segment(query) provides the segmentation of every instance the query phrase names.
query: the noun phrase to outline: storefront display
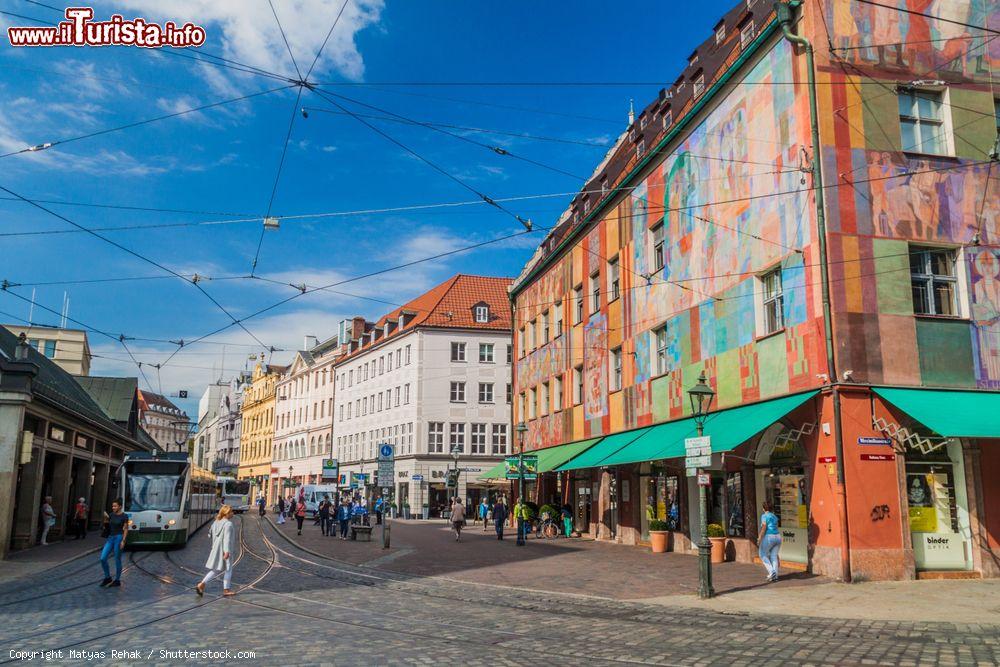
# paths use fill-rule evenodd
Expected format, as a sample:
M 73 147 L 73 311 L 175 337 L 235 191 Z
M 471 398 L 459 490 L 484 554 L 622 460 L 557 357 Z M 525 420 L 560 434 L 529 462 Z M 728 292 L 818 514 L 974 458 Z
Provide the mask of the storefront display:
M 960 443 L 951 443 L 927 455 L 914 450 L 907 453 L 906 470 L 906 488 L 909 523 L 913 546 L 915 563 L 918 570 L 971 569 L 969 532 L 963 468 L 960 464 L 962 455 Z
M 644 504 L 641 518 L 642 540 L 649 540 L 649 522 L 654 519 L 668 522 L 668 530 L 680 531 L 680 500 L 679 495 L 680 481 L 677 475 L 668 475 L 662 468 L 651 467 L 647 463 L 640 472 L 640 482 L 642 490 L 642 499 Z

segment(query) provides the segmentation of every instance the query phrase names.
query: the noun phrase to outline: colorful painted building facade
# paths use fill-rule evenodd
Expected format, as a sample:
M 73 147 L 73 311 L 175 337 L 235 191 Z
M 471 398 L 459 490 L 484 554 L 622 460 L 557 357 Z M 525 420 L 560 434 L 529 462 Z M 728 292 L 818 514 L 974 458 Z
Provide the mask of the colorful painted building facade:
M 714 34 L 692 54 L 682 76 L 634 119 L 511 288 L 515 307 L 515 420 L 526 423 L 526 451 L 588 441 L 588 448 L 548 474 L 536 493 L 574 503 L 578 528 L 629 544 L 644 541 L 651 518 L 671 522 L 678 550 L 697 536 L 697 488 L 683 466 L 683 438 L 694 433 L 674 428 L 692 413 L 687 392 L 704 370 L 714 391 L 718 425 L 733 422 L 731 431 L 713 433 L 709 517 L 725 529 L 737 558 L 754 558 L 759 506 L 766 499 L 781 507 L 784 558 L 823 574 L 901 579 L 943 570 L 1000 575 L 1000 440 L 1000 426 L 935 422 L 926 405 L 948 412 L 962 405 L 1000 405 L 1000 165 L 996 165 L 1000 42 L 969 26 L 1000 27 L 1000 10 L 985 0 L 942 3 L 898 2 L 889 7 L 837 0 L 776 8 L 766 2 L 741 2 L 715 26 Z M 815 49 L 814 86 L 805 50 L 783 35 L 783 23 Z M 810 90 L 815 91 L 819 162 L 815 165 Z

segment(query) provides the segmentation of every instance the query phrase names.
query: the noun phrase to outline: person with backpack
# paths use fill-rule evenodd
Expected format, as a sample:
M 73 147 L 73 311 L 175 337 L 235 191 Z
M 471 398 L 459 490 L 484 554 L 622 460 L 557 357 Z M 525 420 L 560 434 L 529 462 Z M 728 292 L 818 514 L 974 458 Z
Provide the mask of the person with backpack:
M 302 528 L 306 513 L 306 509 L 305 502 L 301 500 L 292 500 L 292 509 L 297 525 L 297 534 L 301 535 Z
M 329 525 L 329 518 L 331 505 L 328 496 L 324 496 L 319 505 L 317 510 L 317 514 L 319 521 L 322 535 L 328 535 Z

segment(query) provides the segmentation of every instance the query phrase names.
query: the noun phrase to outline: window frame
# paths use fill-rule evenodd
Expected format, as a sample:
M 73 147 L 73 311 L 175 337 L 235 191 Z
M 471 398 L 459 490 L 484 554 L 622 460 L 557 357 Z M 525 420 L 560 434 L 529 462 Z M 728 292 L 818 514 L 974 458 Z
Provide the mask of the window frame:
M 466 403 L 465 381 L 451 381 L 450 386 L 449 399 L 451 403 Z
M 495 344 L 491 343 L 479 343 L 479 363 L 495 363 L 495 357 L 494 350 Z M 485 351 L 487 354 L 483 355 Z
M 608 281 L 609 303 L 615 301 L 620 298 L 621 294 L 620 275 L 620 260 L 618 255 L 617 255 L 608 260 Z
M 761 285 L 761 311 L 759 337 L 766 337 L 784 330 L 785 326 L 784 315 L 784 291 L 782 269 L 780 265 L 761 274 L 758 278 Z M 774 282 L 777 284 L 777 291 L 773 290 Z M 776 278 L 773 283 L 770 278 Z
M 945 319 L 963 319 L 965 312 L 963 305 L 964 301 L 961 287 L 962 283 L 962 257 L 959 248 L 943 246 L 934 246 L 911 244 L 909 248 L 910 262 L 911 297 L 914 315 L 918 317 L 933 317 Z M 950 286 L 950 303 L 953 313 L 934 312 L 938 309 L 935 297 L 937 284 L 944 284 Z M 919 280 L 926 283 L 929 290 L 926 298 L 927 312 L 918 311 L 917 303 L 914 297 L 914 283 Z M 935 273 L 933 256 L 938 254 L 947 254 L 951 270 L 951 275 Z M 924 273 L 914 273 L 913 258 L 918 255 L 922 256 Z
M 494 382 L 478 382 L 478 402 L 481 404 L 493 404 L 495 396 L 494 387 Z
M 898 118 L 900 126 L 900 146 L 902 152 L 907 153 L 944 157 L 954 157 L 953 136 L 950 119 L 949 93 L 947 88 L 901 87 L 897 93 Z M 938 118 L 921 116 L 919 99 L 928 99 L 937 105 Z M 929 126 L 932 130 L 936 150 L 928 150 L 927 142 L 923 135 L 924 128 Z M 907 125 L 911 126 L 913 138 L 920 138 L 919 143 L 908 146 L 903 129 Z M 909 113 L 905 113 L 902 108 L 903 98 L 909 96 Z
M 591 314 L 598 313 L 600 310 L 600 297 L 601 291 L 600 272 L 596 271 L 590 275 L 590 288 Z
M 610 392 L 620 391 L 623 387 L 623 354 L 622 347 L 619 346 L 610 350 L 609 358 L 610 368 Z
M 456 341 L 452 341 L 450 349 L 450 358 L 451 362 L 458 363 L 467 362 L 466 347 L 466 342 Z

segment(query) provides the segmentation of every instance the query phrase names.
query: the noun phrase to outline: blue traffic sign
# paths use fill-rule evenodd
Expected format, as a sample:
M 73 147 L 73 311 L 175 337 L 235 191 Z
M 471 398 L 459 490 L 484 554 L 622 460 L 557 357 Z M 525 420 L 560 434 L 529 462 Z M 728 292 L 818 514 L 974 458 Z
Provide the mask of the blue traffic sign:
M 380 458 L 387 459 L 391 459 L 393 456 L 393 446 L 389 444 L 381 444 L 379 450 Z

